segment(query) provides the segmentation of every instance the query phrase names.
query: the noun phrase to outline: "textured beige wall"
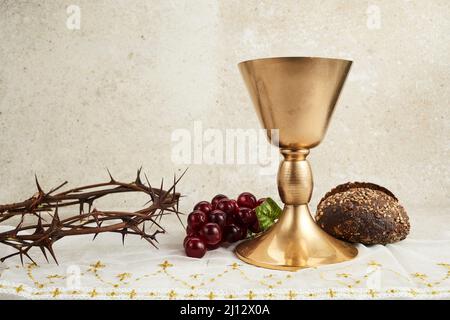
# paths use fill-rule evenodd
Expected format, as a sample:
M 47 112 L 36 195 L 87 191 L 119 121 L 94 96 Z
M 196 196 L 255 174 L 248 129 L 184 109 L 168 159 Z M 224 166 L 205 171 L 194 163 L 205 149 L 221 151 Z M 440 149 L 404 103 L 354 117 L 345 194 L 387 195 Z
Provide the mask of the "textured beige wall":
M 33 191 L 33 174 L 37 172 L 44 186 L 51 187 L 66 178 L 74 185 L 106 178 L 105 166 L 122 179 L 130 179 L 141 163 L 154 181 L 163 176 L 169 177 L 185 167 L 171 163 L 171 132 L 177 128 L 191 129 L 196 119 L 211 128 L 255 128 L 259 126 L 236 66 L 240 60 L 271 56 L 327 56 L 351 58 L 354 64 L 324 142 L 312 151 L 311 159 L 315 179 L 314 206 L 322 194 L 338 183 L 357 180 L 370 181 L 389 187 L 412 213 L 418 207 L 448 207 L 450 184 L 450 92 L 448 88 L 450 80 L 450 4 L 448 0 L 324 1 L 234 1 L 86 1 L 0 0 L 0 203 L 29 196 Z M 275 178 L 268 176 L 259 176 L 256 165 L 222 166 L 192 165 L 180 187 L 189 197 L 184 199 L 184 207 L 218 192 L 234 195 L 243 190 L 277 197 Z M 71 30 L 66 27 L 66 6 L 76 4 L 81 8 L 81 30 Z M 379 8 L 380 25 L 372 24 Z

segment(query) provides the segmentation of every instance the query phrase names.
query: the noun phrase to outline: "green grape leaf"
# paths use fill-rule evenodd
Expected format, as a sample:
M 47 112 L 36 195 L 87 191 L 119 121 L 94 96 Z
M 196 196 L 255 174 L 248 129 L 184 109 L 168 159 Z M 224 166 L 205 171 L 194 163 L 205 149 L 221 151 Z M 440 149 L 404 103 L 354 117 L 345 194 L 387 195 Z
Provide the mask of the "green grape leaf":
M 282 210 L 274 200 L 268 197 L 261 205 L 256 208 L 256 215 L 258 219 L 260 226 L 261 230 L 264 231 L 274 224 L 281 214 Z

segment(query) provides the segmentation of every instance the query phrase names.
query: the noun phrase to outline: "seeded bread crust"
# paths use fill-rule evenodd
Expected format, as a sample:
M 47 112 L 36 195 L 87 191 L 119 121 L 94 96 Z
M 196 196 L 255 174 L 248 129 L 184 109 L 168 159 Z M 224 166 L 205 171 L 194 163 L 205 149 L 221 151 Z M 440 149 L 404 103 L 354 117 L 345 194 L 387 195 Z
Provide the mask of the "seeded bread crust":
M 319 203 L 316 214 L 316 222 L 328 233 L 335 237 L 349 242 L 362 243 L 367 245 L 392 243 L 405 239 L 409 233 L 410 227 L 409 218 L 405 210 L 399 203 L 394 194 L 385 188 L 372 183 L 360 182 L 350 182 L 335 187 L 324 196 Z

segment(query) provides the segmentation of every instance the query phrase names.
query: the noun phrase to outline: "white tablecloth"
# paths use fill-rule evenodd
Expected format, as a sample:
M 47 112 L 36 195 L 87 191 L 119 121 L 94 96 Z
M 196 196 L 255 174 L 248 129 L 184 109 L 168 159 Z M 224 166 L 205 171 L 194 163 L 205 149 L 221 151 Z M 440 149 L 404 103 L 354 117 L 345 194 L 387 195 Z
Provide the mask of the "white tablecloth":
M 175 220 L 167 221 L 169 233 L 160 236 L 159 249 L 155 249 L 139 238 L 128 237 L 123 247 L 120 235 L 101 234 L 94 242 L 91 237 L 71 237 L 58 241 L 54 248 L 60 264 L 47 263 L 38 249 L 32 255 L 39 265 L 27 263 L 22 267 L 17 256 L 0 265 L 0 297 L 40 299 L 44 298 L 147 299 L 317 299 L 408 298 L 450 298 L 450 216 L 440 212 L 436 215 L 421 213 L 412 218 L 413 232 L 407 240 L 391 245 L 366 247 L 358 244 L 359 254 L 354 260 L 339 264 L 290 272 L 263 269 L 248 265 L 236 258 L 230 248 L 222 248 L 208 252 L 203 259 L 194 259 L 186 257 L 182 249 L 183 231 Z M 7 246 L 0 246 L 0 256 L 13 252 Z

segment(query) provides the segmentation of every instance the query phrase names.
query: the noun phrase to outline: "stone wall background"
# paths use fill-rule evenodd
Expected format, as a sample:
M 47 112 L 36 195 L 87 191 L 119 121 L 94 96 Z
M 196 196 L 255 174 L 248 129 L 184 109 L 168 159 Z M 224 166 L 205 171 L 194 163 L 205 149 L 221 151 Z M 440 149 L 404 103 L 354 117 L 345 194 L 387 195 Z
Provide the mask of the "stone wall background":
M 107 179 L 106 166 L 120 179 L 130 180 L 141 164 L 155 183 L 163 176 L 169 180 L 186 167 L 171 161 L 171 134 L 177 127 L 192 130 L 194 121 L 201 121 L 204 128 L 260 128 L 236 65 L 241 60 L 273 56 L 323 56 L 349 58 L 355 62 L 324 141 L 310 153 L 315 181 L 312 208 L 324 193 L 337 184 L 349 181 L 371 181 L 391 189 L 414 217 L 428 212 L 419 208 L 448 208 L 450 201 L 450 128 L 449 124 L 450 4 L 447 0 L 421 1 L 264 1 L 87 1 L 0 0 L 0 203 L 27 198 L 33 193 L 33 174 L 37 173 L 43 185 L 49 188 L 68 178 L 72 186 Z M 186 211 L 196 202 L 220 192 L 234 196 L 245 190 L 277 198 L 275 177 L 258 175 L 258 167 L 253 165 L 191 165 L 188 174 L 180 185 L 180 190 L 187 195 L 182 204 Z M 77 5 L 81 11 L 80 29 L 69 30 L 66 23 L 71 14 L 65 11 L 69 5 Z M 120 202 L 124 208 L 130 203 Z

